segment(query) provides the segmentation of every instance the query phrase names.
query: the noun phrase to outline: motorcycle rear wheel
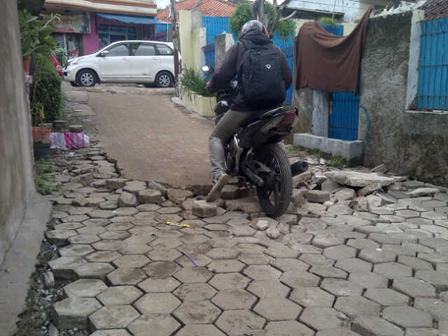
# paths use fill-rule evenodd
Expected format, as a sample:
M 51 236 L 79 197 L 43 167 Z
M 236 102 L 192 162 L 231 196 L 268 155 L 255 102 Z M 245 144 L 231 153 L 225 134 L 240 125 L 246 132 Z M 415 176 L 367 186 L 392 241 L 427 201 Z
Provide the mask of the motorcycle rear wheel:
M 264 174 L 260 176 L 264 181 L 263 187 L 257 187 L 257 194 L 262 208 L 269 217 L 275 218 L 284 214 L 288 208 L 291 200 L 293 181 L 289 161 L 285 151 L 277 144 L 271 144 L 262 148 L 260 152 L 257 155 L 257 159 L 271 169 L 271 174 Z

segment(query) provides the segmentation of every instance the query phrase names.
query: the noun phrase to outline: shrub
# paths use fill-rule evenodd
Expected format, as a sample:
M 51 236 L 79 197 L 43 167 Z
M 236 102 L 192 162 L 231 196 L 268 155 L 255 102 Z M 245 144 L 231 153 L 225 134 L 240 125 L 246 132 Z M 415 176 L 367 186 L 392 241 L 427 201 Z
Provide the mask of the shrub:
M 321 24 L 328 25 L 337 25 L 338 23 L 334 20 L 330 18 L 326 17 L 322 17 L 317 21 Z
M 62 103 L 61 79 L 53 65 L 50 58 L 47 54 L 35 54 L 36 70 L 33 80 L 33 85 L 31 93 L 31 111 L 33 123 L 36 127 L 40 122 L 52 122 L 57 119 L 61 119 Z
M 192 69 L 184 69 L 182 72 L 182 78 L 181 85 L 182 83 L 182 88 L 196 94 L 207 97 L 214 96 L 206 89 L 207 79 L 203 77 L 196 71 Z

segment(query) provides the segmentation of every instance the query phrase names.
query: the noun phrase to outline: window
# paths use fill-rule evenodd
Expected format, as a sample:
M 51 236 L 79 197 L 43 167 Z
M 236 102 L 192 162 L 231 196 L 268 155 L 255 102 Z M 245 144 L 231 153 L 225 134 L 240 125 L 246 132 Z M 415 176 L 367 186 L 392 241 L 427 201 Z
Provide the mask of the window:
M 107 58 L 108 57 L 120 57 L 129 56 L 129 49 L 127 45 L 119 45 L 108 50 Z
M 100 41 L 100 48 L 104 47 L 114 42 L 125 40 L 135 40 L 141 38 L 141 29 L 136 27 L 118 26 L 114 26 L 106 24 L 100 24 L 98 27 L 98 33 Z
M 139 45 L 133 45 L 134 48 L 134 46 L 138 49 L 134 50 L 134 56 L 154 56 L 156 55 L 156 51 L 154 45 L 152 44 L 141 44 Z
M 160 55 L 173 55 L 173 50 L 168 46 L 164 44 L 157 44 L 157 48 L 159 52 Z

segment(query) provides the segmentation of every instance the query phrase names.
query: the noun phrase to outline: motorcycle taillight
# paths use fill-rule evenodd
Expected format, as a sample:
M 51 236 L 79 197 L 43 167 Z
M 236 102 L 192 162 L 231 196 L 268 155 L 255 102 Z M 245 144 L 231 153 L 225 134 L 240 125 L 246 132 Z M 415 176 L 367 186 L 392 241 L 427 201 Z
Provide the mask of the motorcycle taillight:
M 296 115 L 294 111 L 292 111 L 290 112 L 285 114 L 282 119 L 278 124 L 277 127 L 279 128 L 288 127 L 294 124 L 296 117 Z

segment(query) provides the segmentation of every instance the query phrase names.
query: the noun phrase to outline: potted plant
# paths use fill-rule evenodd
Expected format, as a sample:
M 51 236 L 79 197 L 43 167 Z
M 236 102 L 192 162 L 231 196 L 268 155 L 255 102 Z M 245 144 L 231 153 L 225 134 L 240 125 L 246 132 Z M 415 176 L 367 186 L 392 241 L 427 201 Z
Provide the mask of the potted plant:
M 47 157 L 49 154 L 51 145 L 50 136 L 51 129 L 50 129 L 44 124 L 45 120 L 44 106 L 40 103 L 36 103 L 33 107 L 33 115 L 34 117 L 33 124 L 38 126 L 33 126 L 32 129 L 33 141 L 34 157 L 37 159 Z
M 31 61 L 31 56 L 36 53 L 50 53 L 56 46 L 56 40 L 50 35 L 54 30 L 52 22 L 60 17 L 57 15 L 52 15 L 50 19 L 46 22 L 42 22 L 38 17 L 32 15 L 29 11 L 22 7 L 19 11 L 19 24 L 21 36 L 21 41 L 24 70 L 25 74 L 29 74 L 30 63 Z

